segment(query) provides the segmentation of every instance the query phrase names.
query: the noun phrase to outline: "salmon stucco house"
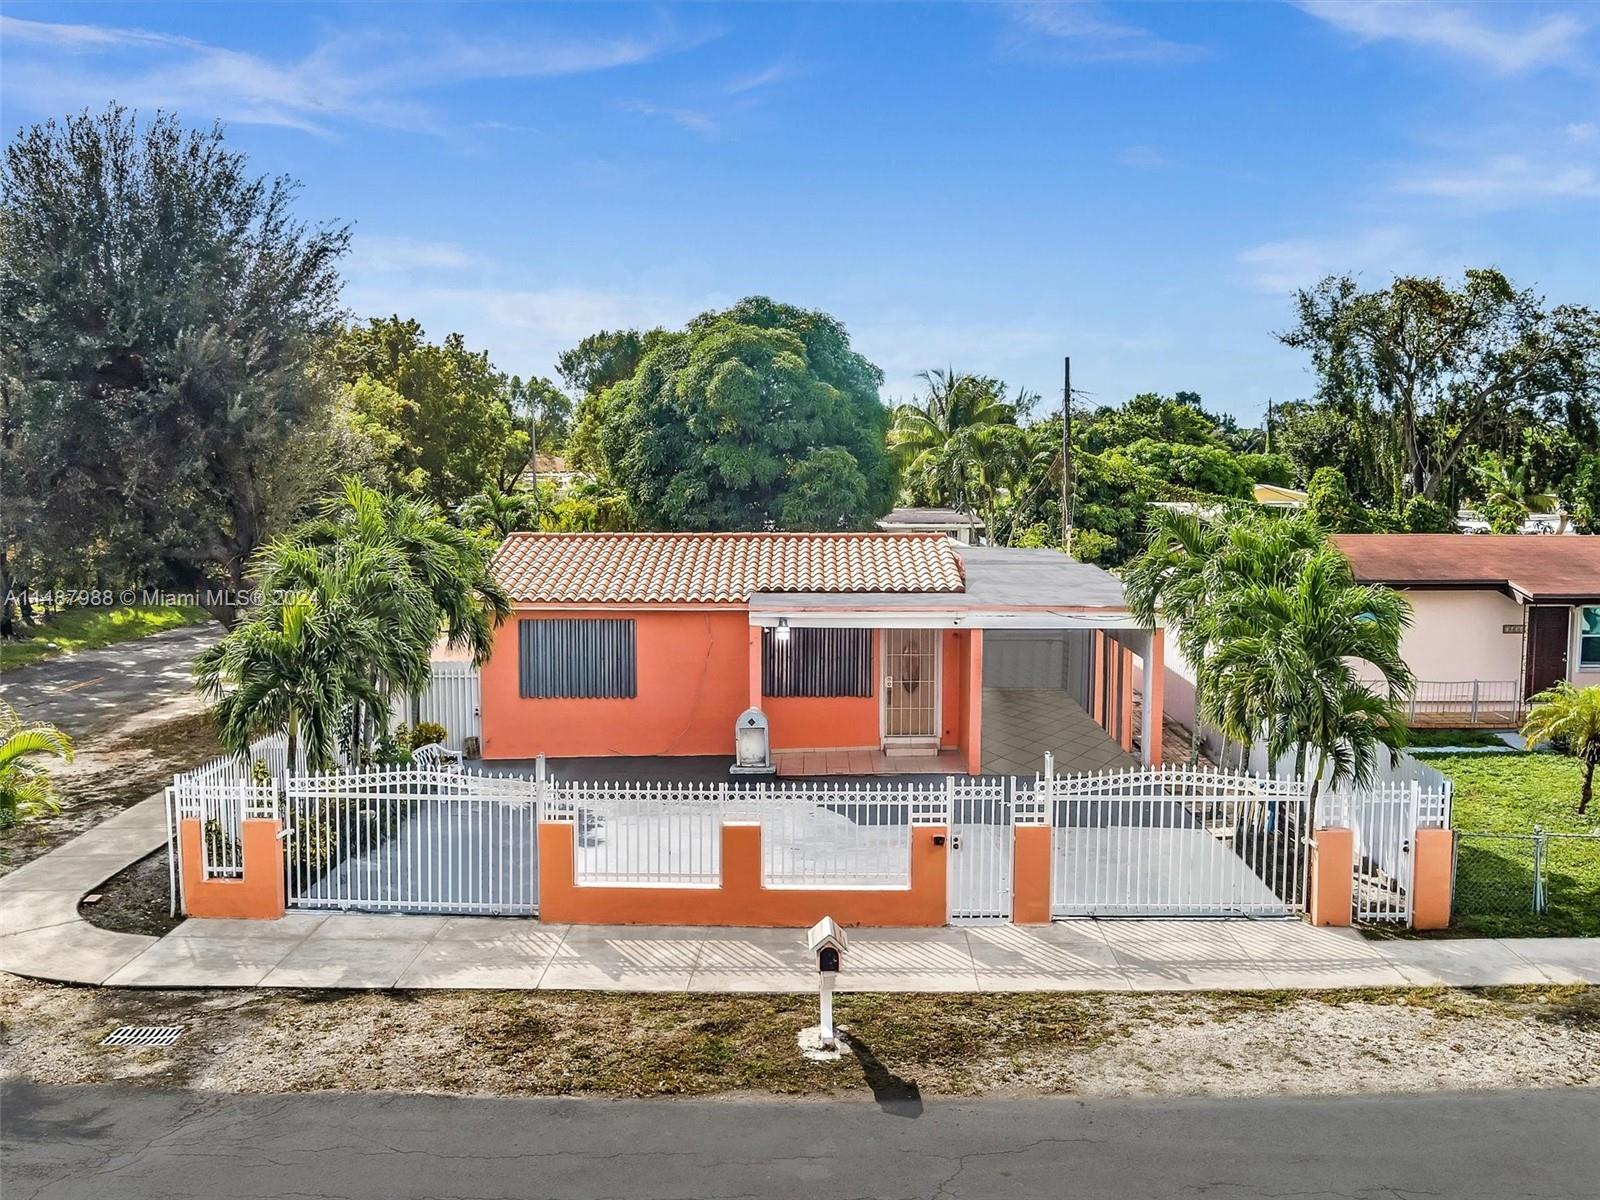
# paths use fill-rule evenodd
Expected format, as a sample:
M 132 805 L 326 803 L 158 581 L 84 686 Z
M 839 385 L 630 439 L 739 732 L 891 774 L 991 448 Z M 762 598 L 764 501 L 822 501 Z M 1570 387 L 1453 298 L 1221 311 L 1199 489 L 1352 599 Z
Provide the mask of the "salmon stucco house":
M 927 770 L 1035 772 L 1046 749 L 1065 771 L 1160 760 L 1162 635 L 1135 622 L 1114 576 L 1055 551 L 966 546 L 938 533 L 513 533 L 501 545 L 492 568 L 515 605 L 481 674 L 481 750 L 485 760 L 734 755 L 735 720 L 749 707 L 765 713 L 779 774 L 872 774 Z

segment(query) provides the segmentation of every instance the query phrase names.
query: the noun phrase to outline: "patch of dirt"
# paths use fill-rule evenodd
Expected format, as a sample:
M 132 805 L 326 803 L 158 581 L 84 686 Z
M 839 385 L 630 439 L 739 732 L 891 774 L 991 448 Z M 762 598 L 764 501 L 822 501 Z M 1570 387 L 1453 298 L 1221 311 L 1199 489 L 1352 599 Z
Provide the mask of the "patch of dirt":
M 12 871 L 169 785 L 173 774 L 190 769 L 221 752 L 208 712 L 200 708 L 200 699 L 186 695 L 103 732 L 91 734 L 78 741 L 73 763 L 51 765 L 62 806 L 61 810 L 0 831 L 0 876 Z
M 184 918 L 171 914 L 169 865 L 166 850 L 162 849 L 129 866 L 106 882 L 92 895 L 99 898 L 91 904 L 86 896 L 78 908 L 80 915 L 90 924 L 116 932 L 162 936 L 179 925 Z
M 45 1083 L 131 1082 L 252 1093 L 377 1090 L 472 1095 L 829 1095 L 896 1088 L 931 1096 L 995 1094 L 1076 1094 L 1084 1096 L 1318 1094 L 1590 1085 L 1600 1084 L 1600 987 L 1215 995 L 840 995 L 839 1022 L 866 1052 L 835 1062 L 807 1062 L 796 1049 L 797 1033 L 816 1019 L 811 997 L 639 995 L 515 992 L 150 991 L 72 988 L 0 976 L 0 1011 L 6 1014 L 0 1061 L 5 1073 Z M 171 1049 L 116 1050 L 97 1043 L 122 1023 L 183 1024 L 189 1029 Z

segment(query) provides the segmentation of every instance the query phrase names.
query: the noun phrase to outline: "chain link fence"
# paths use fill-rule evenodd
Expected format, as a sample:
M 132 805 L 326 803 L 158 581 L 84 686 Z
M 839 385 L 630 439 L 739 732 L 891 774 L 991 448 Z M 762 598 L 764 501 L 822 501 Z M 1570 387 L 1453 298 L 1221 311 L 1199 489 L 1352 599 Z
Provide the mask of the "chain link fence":
M 1456 863 L 1453 908 L 1455 925 L 1492 936 L 1600 936 L 1600 834 L 1551 833 L 1536 826 L 1528 833 L 1457 832 L 1455 844 Z

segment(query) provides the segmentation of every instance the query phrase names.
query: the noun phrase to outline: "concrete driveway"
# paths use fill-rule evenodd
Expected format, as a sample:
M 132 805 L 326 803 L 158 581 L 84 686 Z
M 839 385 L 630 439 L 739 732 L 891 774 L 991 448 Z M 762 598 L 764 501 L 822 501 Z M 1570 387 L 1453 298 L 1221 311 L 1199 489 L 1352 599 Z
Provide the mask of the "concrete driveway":
M 54 723 L 78 739 L 169 701 L 185 698 L 191 691 L 193 663 L 201 651 L 221 638 L 224 632 L 220 624 L 210 623 L 168 630 L 99 649 L 68 654 L 7 671 L 0 675 L 0 696 L 13 705 L 25 719 Z
M 982 769 L 985 774 L 1014 774 L 1028 779 L 1042 771 L 1045 752 L 1053 753 L 1058 773 L 1120 769 L 1138 765 L 1135 757 L 1123 750 L 1063 688 L 984 688 L 982 695 Z

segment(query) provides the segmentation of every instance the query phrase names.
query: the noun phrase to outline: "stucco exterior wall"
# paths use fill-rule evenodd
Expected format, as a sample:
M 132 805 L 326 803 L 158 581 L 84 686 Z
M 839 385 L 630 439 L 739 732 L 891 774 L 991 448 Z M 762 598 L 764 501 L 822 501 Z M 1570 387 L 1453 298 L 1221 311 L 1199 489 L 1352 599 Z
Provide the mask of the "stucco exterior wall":
M 494 653 L 481 671 L 482 752 L 485 759 L 524 759 L 543 753 L 552 757 L 733 755 L 733 727 L 740 712 L 755 703 L 768 715 L 773 750 L 877 748 L 881 743 L 882 634 L 873 638 L 873 695 L 866 697 L 752 697 L 760 688 L 759 636 L 742 608 L 672 608 L 618 605 L 518 610 L 496 633 Z M 520 694 L 518 667 L 519 620 L 556 616 L 575 618 L 632 618 L 636 623 L 637 695 L 630 699 L 524 699 Z M 975 741 L 979 705 L 967 695 L 978 632 L 944 630 L 940 646 L 942 686 L 939 728 L 941 746 L 958 749 Z
M 1526 617 L 1521 604 L 1501 593 L 1485 589 L 1463 590 L 1408 590 L 1403 593 L 1412 605 L 1413 619 L 1402 640 L 1402 655 L 1418 681 L 1520 680 L 1523 675 L 1523 633 L 1503 633 L 1502 626 L 1523 626 Z
M 705 607 L 694 610 L 651 609 L 647 607 L 599 606 L 548 611 L 518 611 L 496 633 L 494 653 L 481 671 L 482 751 L 486 759 L 530 758 L 542 752 L 553 757 L 592 756 L 732 755 L 735 719 L 748 705 L 748 617 L 744 611 Z M 630 617 L 636 621 L 637 695 L 631 699 L 525 699 L 520 696 L 518 672 L 518 619 L 541 616 L 584 618 Z

